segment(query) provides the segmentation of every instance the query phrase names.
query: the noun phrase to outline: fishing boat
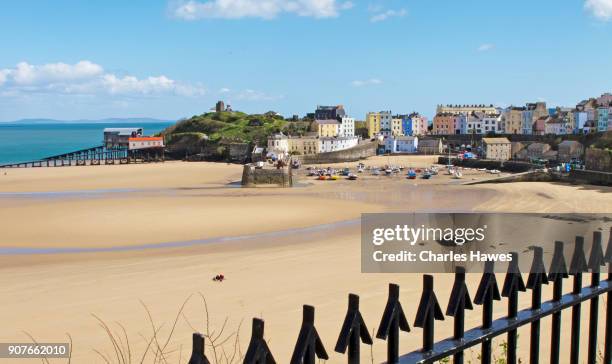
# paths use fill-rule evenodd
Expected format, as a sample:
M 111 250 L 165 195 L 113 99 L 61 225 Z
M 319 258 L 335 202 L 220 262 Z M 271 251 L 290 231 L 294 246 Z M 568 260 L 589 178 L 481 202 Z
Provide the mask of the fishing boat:
M 462 178 L 462 174 L 460 170 L 456 169 L 453 173 L 453 178 L 456 179 L 460 179 Z
M 417 174 L 416 173 L 414 170 L 410 169 L 407 174 L 407 178 L 410 179 L 416 179 Z
M 381 175 L 380 174 L 380 170 L 378 169 L 373 169 L 372 174 L 372 175 L 377 176 Z
M 327 179 L 330 180 L 337 180 L 340 178 L 336 175 L 330 175 L 332 176 L 328 176 Z
M 341 173 L 342 176 L 348 176 L 350 173 L 350 169 L 348 168 L 344 168 Z
M 352 173 L 349 174 L 347 179 L 350 180 L 357 180 L 358 176 Z
M 425 170 L 422 175 L 421 178 L 426 179 L 430 179 L 432 176 L 433 175 L 429 172 L 431 171 Z
M 327 178 L 324 174 L 320 174 L 317 178 L 319 180 L 326 180 Z
M 389 168 L 388 168 L 384 170 L 385 174 L 388 176 L 392 174 L 393 172 L 393 170 Z
M 363 166 L 359 166 L 357 170 L 358 173 L 363 173 L 364 171 L 364 170 Z
M 488 171 L 492 174 L 500 174 L 501 172 L 501 171 L 495 169 Z

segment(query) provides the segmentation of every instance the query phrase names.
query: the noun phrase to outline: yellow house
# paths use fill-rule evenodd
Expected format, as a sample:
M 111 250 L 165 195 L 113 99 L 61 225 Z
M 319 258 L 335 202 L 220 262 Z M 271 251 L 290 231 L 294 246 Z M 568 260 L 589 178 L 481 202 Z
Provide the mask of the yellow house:
M 317 132 L 319 137 L 334 137 L 338 136 L 340 123 L 336 120 L 332 119 L 330 120 L 316 120 L 317 128 Z
M 381 113 L 379 112 L 370 112 L 366 114 L 366 120 L 365 118 L 366 128 L 367 128 L 369 137 L 371 138 L 373 137 L 380 132 L 381 126 Z
M 403 135 L 402 128 L 402 119 L 400 118 L 392 118 L 391 127 L 391 131 L 393 136 L 399 136 Z
M 308 155 L 317 154 L 319 151 L 319 143 L 317 138 L 313 137 L 300 137 L 296 138 L 288 138 L 288 150 L 290 154 L 303 155 Z

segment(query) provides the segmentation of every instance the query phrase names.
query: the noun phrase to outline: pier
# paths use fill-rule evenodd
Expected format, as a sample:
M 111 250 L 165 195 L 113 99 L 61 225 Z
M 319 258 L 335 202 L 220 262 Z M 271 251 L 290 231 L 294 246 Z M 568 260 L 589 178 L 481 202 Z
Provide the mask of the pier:
M 104 130 L 104 144 L 97 146 L 43 158 L 44 159 L 0 165 L 0 168 L 18 168 L 51 167 L 80 166 L 107 165 L 139 163 L 163 162 L 165 158 L 164 153 L 164 141 L 162 137 L 151 137 L 142 135 L 144 129 L 140 128 L 108 128 Z

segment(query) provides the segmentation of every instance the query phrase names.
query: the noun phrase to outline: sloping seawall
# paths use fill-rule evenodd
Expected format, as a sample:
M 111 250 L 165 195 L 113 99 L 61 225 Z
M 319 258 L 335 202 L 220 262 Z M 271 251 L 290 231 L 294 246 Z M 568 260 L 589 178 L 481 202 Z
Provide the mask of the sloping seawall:
M 361 160 L 371 156 L 375 156 L 378 145 L 376 142 L 364 142 L 352 148 L 333 152 L 322 153 L 311 155 L 303 155 L 293 156 L 293 158 L 299 159 L 302 164 L 327 164 L 349 162 Z

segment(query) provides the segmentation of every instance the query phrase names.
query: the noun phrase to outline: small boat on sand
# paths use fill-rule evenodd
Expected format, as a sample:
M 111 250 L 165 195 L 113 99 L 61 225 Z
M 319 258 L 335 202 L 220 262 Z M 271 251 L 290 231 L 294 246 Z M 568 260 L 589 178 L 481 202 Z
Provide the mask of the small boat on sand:
M 347 179 L 350 180 L 357 180 L 358 176 L 352 173 L 349 174 Z
M 414 170 L 410 169 L 407 174 L 407 178 L 410 179 L 416 179 L 417 174 L 416 173 Z

